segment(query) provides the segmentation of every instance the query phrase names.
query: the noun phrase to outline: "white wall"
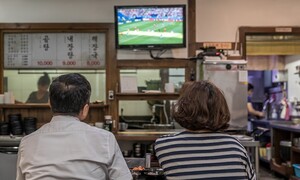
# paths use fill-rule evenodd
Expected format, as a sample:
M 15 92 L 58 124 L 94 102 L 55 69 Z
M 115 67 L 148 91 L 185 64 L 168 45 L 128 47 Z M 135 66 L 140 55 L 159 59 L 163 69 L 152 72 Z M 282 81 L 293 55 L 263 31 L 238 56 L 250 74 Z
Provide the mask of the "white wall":
M 197 6 L 196 14 L 197 20 L 196 24 L 197 28 L 197 41 L 234 41 L 236 31 L 239 26 L 299 26 L 300 22 L 298 17 L 300 10 L 300 0 L 250 0 L 196 0 L 196 8 Z M 113 5 L 130 5 L 141 4 L 140 0 L 53 0 L 0 0 L 0 23 L 27 22 L 114 22 L 113 9 Z M 187 0 L 143 0 L 142 4 L 186 4 Z
M 300 66 L 300 55 L 295 55 L 297 56 L 286 56 L 285 60 L 286 62 L 286 68 L 288 71 L 288 96 L 290 100 L 294 100 L 294 98 L 297 98 L 299 101 L 300 99 L 300 78 L 299 74 L 294 74 L 298 71 L 296 71 L 296 66 Z
M 118 0 L 0 0 L 0 22 L 42 22 L 114 22 L 113 9 L 114 5 L 130 5 L 141 4 L 141 1 L 137 0 L 128 0 L 124 1 Z M 143 0 L 142 4 L 168 4 L 177 3 L 184 4 L 187 2 L 184 0 Z
M 196 0 L 197 10 L 196 14 L 197 20 L 196 24 L 197 26 L 197 41 L 216 41 L 220 42 L 225 41 L 234 42 L 237 29 L 241 26 L 299 26 L 300 24 L 299 18 L 300 6 L 300 0 Z

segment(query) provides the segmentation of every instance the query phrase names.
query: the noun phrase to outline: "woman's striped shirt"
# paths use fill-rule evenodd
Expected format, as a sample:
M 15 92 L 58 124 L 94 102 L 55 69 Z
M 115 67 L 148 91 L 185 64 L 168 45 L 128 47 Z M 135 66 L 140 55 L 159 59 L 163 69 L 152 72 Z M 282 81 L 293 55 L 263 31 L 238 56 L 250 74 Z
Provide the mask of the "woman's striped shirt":
M 247 152 L 237 139 L 229 135 L 215 132 L 198 133 L 194 132 L 185 131 L 180 133 L 179 133 L 172 136 L 160 138 L 155 142 L 155 147 L 156 155 L 162 168 L 164 169 L 167 179 L 187 180 L 188 179 L 199 179 L 212 180 L 216 179 L 220 180 L 225 179 L 229 180 L 244 179 L 256 179 L 256 177 L 250 161 L 248 157 Z

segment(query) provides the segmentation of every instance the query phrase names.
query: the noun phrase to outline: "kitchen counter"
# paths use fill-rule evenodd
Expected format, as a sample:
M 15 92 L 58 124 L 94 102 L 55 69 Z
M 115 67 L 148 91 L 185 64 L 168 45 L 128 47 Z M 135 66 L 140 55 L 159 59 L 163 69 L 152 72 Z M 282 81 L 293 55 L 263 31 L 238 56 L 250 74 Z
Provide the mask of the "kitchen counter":
M 174 134 L 183 131 L 183 129 L 145 129 L 141 130 L 133 130 L 121 131 L 116 134 L 115 135 L 117 140 L 135 140 L 150 141 L 154 141 L 158 138 L 164 135 Z
M 14 136 L 4 135 L 0 135 L 0 147 L 14 147 L 19 146 L 20 142 L 23 137 L 24 136 Z
M 271 127 L 273 128 L 280 129 L 292 132 L 300 133 L 300 124 L 294 124 L 290 121 L 272 121 L 270 124 Z
M 141 141 L 154 141 L 158 138 L 165 135 L 170 135 L 184 131 L 184 129 L 140 129 L 138 130 L 134 129 L 130 129 L 125 131 L 120 131 L 115 134 L 117 140 L 129 140 L 136 141 L 134 140 Z M 230 128 L 228 129 L 226 131 L 228 134 L 243 134 L 240 132 L 244 130 L 242 129 Z

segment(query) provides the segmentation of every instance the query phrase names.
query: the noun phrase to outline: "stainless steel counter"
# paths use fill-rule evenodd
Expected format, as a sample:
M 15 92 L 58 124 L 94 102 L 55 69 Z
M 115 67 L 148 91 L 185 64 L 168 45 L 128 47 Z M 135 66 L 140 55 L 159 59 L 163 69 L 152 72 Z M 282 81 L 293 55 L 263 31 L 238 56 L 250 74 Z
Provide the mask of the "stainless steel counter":
M 4 135 L 0 135 L 0 147 L 12 147 L 19 146 L 19 144 L 21 140 L 24 137 L 22 136 L 14 136 Z

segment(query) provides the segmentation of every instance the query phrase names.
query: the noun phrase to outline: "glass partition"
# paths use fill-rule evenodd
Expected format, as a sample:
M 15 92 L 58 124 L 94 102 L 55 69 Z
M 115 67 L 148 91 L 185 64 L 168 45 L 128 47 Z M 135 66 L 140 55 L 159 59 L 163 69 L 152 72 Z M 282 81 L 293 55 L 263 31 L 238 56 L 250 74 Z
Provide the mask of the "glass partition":
M 120 70 L 121 82 L 121 87 L 122 85 L 122 77 L 127 77 L 125 76 L 133 77 L 136 79 L 137 83 L 137 91 L 140 93 L 144 91 L 145 90 L 157 90 L 163 92 L 165 91 L 165 84 L 168 83 L 173 83 L 175 92 L 179 92 L 178 91 L 181 87 L 181 86 L 185 81 L 185 69 L 183 68 L 165 68 L 163 69 L 132 69 Z
M 176 123 L 173 122 L 171 112 L 172 104 L 175 100 L 164 100 L 162 95 L 162 97 L 158 99 L 144 100 L 119 100 L 119 118 L 120 122 L 124 122 L 129 124 L 129 129 L 160 129 L 176 128 Z M 127 76 L 136 78 L 136 91 L 139 93 L 152 90 L 158 91 L 165 92 L 165 84 L 170 83 L 174 85 L 174 92 L 178 92 L 182 85 L 185 81 L 185 68 L 166 68 L 162 69 L 132 69 L 120 70 L 121 82 L 122 87 L 122 78 Z
M 91 98 L 91 102 L 98 100 L 105 100 L 105 80 L 106 76 L 105 74 L 105 70 L 4 70 L 4 82 L 3 86 L 4 88 L 4 92 L 12 92 L 17 102 L 26 102 L 29 96 L 32 92 L 37 91 L 37 83 L 40 77 L 44 75 L 44 72 L 48 73 L 51 81 L 58 76 L 63 74 L 70 73 L 75 73 L 73 72 L 79 73 L 86 77 L 89 82 L 90 82 L 92 90 Z
M 119 122 L 124 122 L 128 124 L 128 129 L 168 129 L 181 128 L 173 119 L 171 111 L 174 104 L 176 100 L 160 100 L 154 101 L 141 100 L 127 101 L 119 101 Z

